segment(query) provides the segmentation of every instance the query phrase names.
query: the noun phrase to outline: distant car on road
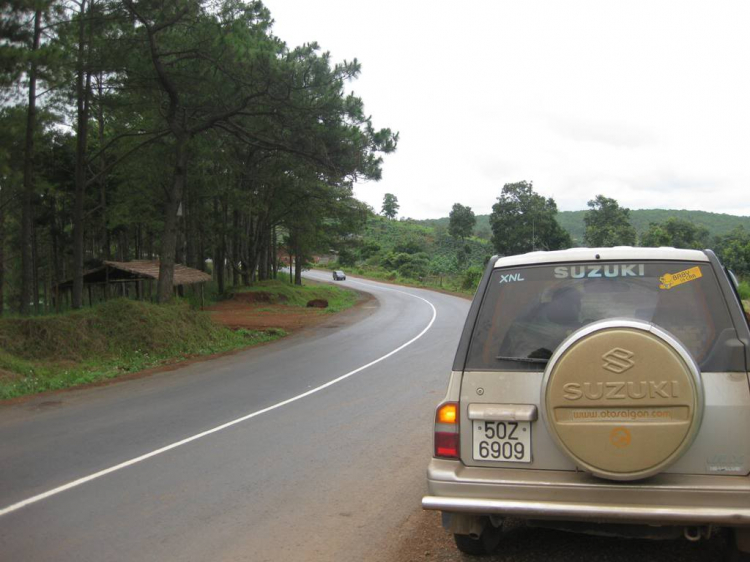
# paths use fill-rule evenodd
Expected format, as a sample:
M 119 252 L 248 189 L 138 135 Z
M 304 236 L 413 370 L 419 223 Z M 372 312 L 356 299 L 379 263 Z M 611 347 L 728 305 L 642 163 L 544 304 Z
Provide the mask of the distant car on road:
M 333 280 L 337 281 L 340 280 L 346 280 L 346 276 L 344 272 L 340 270 L 335 270 L 337 271 L 333 271 Z
M 433 458 L 428 469 L 428 492 L 422 507 L 443 511 L 443 525 L 454 534 L 458 549 L 469 554 L 490 554 L 502 542 L 502 520 L 507 517 L 524 519 L 532 526 L 607 535 L 698 540 L 708 537 L 715 527 L 727 527 L 733 536 L 733 560 L 750 560 L 750 391 L 747 366 L 750 362 L 750 329 L 732 277 L 711 251 L 619 247 L 531 253 L 492 259 L 477 290 L 459 345 L 446 395 L 436 412 Z

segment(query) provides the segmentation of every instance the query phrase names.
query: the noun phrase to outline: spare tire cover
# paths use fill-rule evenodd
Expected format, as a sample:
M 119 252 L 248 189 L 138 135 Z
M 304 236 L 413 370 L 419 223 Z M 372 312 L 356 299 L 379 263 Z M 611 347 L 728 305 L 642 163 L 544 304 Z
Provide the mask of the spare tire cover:
M 548 363 L 542 387 L 541 408 L 548 430 L 559 446 L 580 468 L 600 477 L 615 480 L 634 480 L 648 477 L 661 471 L 680 457 L 690 445 L 700 425 L 703 409 L 703 392 L 699 368 L 690 354 L 678 340 L 665 331 L 651 324 L 627 319 L 602 321 L 590 324 L 574 333 L 560 345 Z

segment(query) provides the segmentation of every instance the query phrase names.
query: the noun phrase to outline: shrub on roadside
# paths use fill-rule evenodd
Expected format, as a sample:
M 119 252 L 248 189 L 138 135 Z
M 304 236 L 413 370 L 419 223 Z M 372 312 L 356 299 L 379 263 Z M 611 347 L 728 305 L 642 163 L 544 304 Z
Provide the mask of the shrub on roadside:
M 483 273 L 483 269 L 477 266 L 472 266 L 467 269 L 464 273 L 462 277 L 461 288 L 465 290 L 476 290 L 477 287 L 482 277 Z
M 738 291 L 740 296 L 742 300 L 750 300 L 750 282 L 744 281 L 739 284 Z

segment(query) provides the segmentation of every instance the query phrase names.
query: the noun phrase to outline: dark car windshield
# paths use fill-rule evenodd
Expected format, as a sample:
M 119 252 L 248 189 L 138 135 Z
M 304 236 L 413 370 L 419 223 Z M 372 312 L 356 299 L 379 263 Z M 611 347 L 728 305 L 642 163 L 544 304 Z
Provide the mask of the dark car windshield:
M 591 262 L 567 264 L 497 269 L 492 274 L 472 336 L 466 369 L 487 370 L 542 370 L 546 361 L 565 338 L 581 327 L 595 321 L 616 318 L 628 318 L 651 322 L 668 331 L 684 344 L 704 370 L 744 370 L 744 365 L 733 351 L 738 342 L 712 268 L 706 263 L 672 262 Z

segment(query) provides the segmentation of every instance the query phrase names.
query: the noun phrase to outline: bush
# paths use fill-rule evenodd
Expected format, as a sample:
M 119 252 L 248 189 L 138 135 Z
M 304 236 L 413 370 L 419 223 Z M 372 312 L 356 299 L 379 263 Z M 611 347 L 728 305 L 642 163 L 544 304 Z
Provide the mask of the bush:
M 467 269 L 463 275 L 461 285 L 462 289 L 467 290 L 475 290 L 477 287 L 482 277 L 483 273 L 483 269 L 476 266 L 472 266 Z
M 357 257 L 355 253 L 351 250 L 347 248 L 342 248 L 339 253 L 338 259 L 338 263 L 342 266 L 351 266 L 355 265 Z
M 399 274 L 403 277 L 411 279 L 420 279 L 426 276 L 428 272 L 430 263 L 426 254 L 422 253 L 413 254 L 399 253 L 394 258 L 392 265 L 396 267 Z
M 381 251 L 381 246 L 377 242 L 369 241 L 364 243 L 360 250 L 360 254 L 363 259 L 367 260 L 376 254 Z
M 738 291 L 740 296 L 742 300 L 750 300 L 750 282 L 744 281 L 739 284 Z
M 425 243 L 422 241 L 415 238 L 410 239 L 402 240 L 394 246 L 393 251 L 397 253 L 416 254 L 425 251 Z

